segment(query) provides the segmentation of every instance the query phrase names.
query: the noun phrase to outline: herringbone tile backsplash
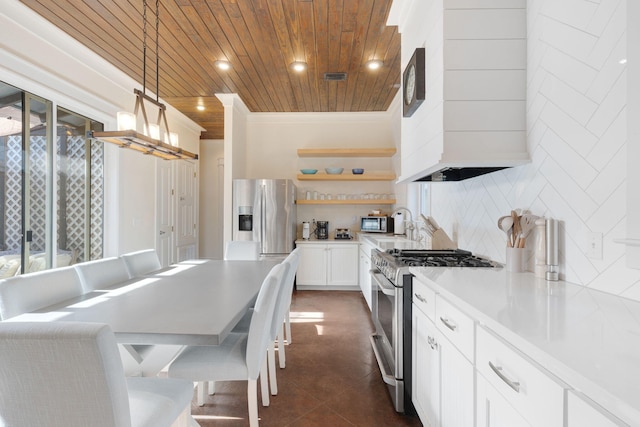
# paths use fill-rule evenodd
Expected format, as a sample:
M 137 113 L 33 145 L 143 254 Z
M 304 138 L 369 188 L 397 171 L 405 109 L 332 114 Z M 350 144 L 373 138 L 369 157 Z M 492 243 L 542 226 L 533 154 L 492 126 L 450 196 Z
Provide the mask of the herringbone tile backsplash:
M 497 219 L 515 209 L 529 210 L 534 214 L 560 220 L 560 245 L 561 279 L 631 298 L 640 301 L 640 271 L 625 267 L 625 246 L 613 240 L 626 237 L 626 148 L 627 140 L 626 117 L 626 66 L 620 61 L 626 58 L 626 0 L 531 0 L 527 3 L 528 49 L 527 125 L 529 151 L 533 160 L 530 164 L 493 173 L 458 183 L 431 183 L 431 214 L 447 232 L 457 238 L 459 247 L 505 262 L 506 237 L 497 227 Z M 603 233 L 602 260 L 588 257 L 587 237 L 590 232 Z M 529 238 L 527 247 L 533 249 L 533 239 Z

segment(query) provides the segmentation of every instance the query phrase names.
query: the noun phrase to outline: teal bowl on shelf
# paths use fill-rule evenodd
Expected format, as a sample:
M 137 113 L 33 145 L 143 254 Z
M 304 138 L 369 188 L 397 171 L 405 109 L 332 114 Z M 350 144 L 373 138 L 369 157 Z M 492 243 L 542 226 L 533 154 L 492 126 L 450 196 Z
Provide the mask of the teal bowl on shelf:
M 301 169 L 302 174 L 315 174 L 317 173 L 317 169 Z
M 326 173 L 329 174 L 333 175 L 337 175 L 342 173 L 344 169 L 342 168 L 336 168 L 333 167 L 329 168 L 325 168 Z
M 363 174 L 364 173 L 364 169 L 360 168 L 356 168 L 352 169 L 352 174 L 359 175 Z

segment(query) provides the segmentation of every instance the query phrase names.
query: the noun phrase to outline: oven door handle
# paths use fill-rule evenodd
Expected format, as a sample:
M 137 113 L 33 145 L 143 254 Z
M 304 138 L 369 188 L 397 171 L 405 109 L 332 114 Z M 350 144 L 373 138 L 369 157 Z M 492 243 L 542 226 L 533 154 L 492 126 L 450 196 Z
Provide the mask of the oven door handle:
M 371 269 L 370 272 L 372 278 L 376 283 L 381 291 L 386 295 L 391 296 L 395 296 L 395 286 L 387 284 L 390 283 L 386 277 L 380 273 L 378 269 Z
M 388 384 L 396 387 L 397 383 L 395 376 L 388 372 L 383 361 L 384 359 L 378 347 L 377 341 L 382 339 L 378 336 L 374 334 L 369 337 L 371 342 L 373 351 L 382 376 L 383 381 Z

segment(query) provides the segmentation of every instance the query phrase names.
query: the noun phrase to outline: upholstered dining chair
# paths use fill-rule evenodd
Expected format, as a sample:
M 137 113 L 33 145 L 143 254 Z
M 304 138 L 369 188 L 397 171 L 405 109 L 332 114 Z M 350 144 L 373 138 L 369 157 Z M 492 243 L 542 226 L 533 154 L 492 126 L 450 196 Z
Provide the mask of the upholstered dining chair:
M 278 342 L 278 348 L 279 364 L 280 368 L 285 368 L 284 329 L 284 324 L 285 314 L 288 313 L 291 302 L 294 280 L 299 261 L 300 250 L 295 248 L 282 263 L 285 268 L 285 273 L 283 279 L 283 284 L 280 289 L 274 310 L 274 314 L 270 330 L 270 338 L 267 357 L 270 389 L 272 395 L 278 395 L 278 390 L 276 373 L 275 352 L 275 343 Z M 236 326 L 232 332 L 247 333 L 250 325 L 251 313 L 251 309 Z
M 172 378 L 180 378 L 198 382 L 211 381 L 233 381 L 244 380 L 248 381 L 247 389 L 249 418 L 250 426 L 258 426 L 257 380 L 260 376 L 263 404 L 267 407 L 269 403 L 268 390 L 265 391 L 267 382 L 266 356 L 272 320 L 279 289 L 282 285 L 285 272 L 284 264 L 277 264 L 272 269 L 263 282 L 253 309 L 250 327 L 248 333 L 230 333 L 219 346 L 188 346 L 179 354 L 169 366 L 167 375 Z M 205 403 L 198 401 L 200 405 Z
M 138 277 L 161 269 L 162 267 L 159 257 L 155 249 L 149 249 L 127 253 L 120 256 L 125 262 L 126 267 L 130 277 Z
M 260 242 L 256 241 L 228 241 L 225 246 L 224 260 L 258 260 L 260 255 Z
M 84 262 L 74 265 L 82 283 L 85 293 L 108 288 L 121 282 L 127 281 L 131 278 L 126 265 L 124 259 L 119 257 L 111 257 Z
M 108 325 L 96 323 L 72 322 L 9 322 L 0 322 L 0 340 L 2 347 L 0 354 L 0 424 L 10 426 L 82 427 L 137 427 L 188 426 L 191 421 L 190 404 L 193 394 L 193 385 L 190 381 L 162 378 L 125 378 L 114 334 Z
M 0 319 L 5 320 L 15 316 L 52 305 L 83 294 L 83 287 L 76 270 L 72 267 L 61 267 L 12 277 L 0 280 Z

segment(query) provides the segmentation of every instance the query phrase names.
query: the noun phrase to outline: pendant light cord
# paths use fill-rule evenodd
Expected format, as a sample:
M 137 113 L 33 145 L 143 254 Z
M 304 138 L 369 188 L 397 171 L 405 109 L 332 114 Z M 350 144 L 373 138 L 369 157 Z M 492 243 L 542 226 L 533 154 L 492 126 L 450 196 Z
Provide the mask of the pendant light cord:
M 155 25 L 156 35 L 155 39 L 156 67 L 155 71 L 156 83 L 156 101 L 159 101 L 159 0 L 156 0 L 155 11 Z M 147 0 L 143 0 L 143 94 L 146 94 L 146 77 L 147 73 L 146 69 L 147 49 Z

